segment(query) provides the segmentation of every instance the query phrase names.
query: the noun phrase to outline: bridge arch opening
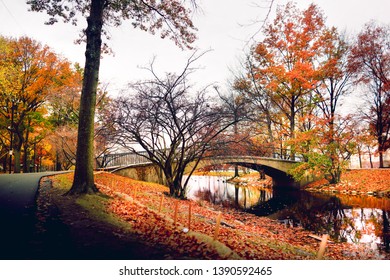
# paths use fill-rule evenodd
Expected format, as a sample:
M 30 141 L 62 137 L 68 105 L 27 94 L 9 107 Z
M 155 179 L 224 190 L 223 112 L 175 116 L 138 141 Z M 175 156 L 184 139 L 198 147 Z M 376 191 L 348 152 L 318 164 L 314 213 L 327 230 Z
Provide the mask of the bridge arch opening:
M 225 164 L 233 165 L 237 165 L 243 167 L 259 172 L 264 172 L 264 174 L 272 178 L 273 182 L 273 187 L 298 187 L 297 182 L 295 182 L 293 178 L 291 176 L 284 172 L 270 166 L 259 164 L 254 163 L 242 162 L 236 161 L 238 162 L 225 162 Z M 219 164 L 211 164 L 207 165 L 202 165 L 201 168 L 212 166 L 221 165 Z M 200 170 L 200 167 L 196 168 Z

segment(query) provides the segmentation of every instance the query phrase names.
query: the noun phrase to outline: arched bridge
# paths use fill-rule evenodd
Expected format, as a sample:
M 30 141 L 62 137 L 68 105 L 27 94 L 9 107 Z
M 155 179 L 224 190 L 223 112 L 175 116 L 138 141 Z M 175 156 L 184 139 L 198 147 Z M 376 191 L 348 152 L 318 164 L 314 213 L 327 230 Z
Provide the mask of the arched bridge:
M 301 161 L 300 157 L 294 155 L 294 160 L 283 158 L 278 154 L 275 153 L 270 156 L 247 156 L 243 155 L 233 156 L 222 156 L 206 157 L 199 162 L 197 169 L 203 168 L 203 167 L 227 164 L 237 165 L 260 171 L 264 171 L 264 173 L 272 178 L 275 186 L 279 186 L 286 187 L 290 186 L 295 187 L 299 187 L 308 183 L 313 180 L 309 177 L 299 182 L 295 182 L 292 177 L 288 174 L 288 170 L 292 168 L 294 164 Z M 101 166 L 104 164 L 104 169 L 114 170 L 113 172 L 136 179 L 148 181 L 162 182 L 158 180 L 163 176 L 142 153 L 137 154 L 133 153 L 124 153 L 122 154 L 110 154 L 98 159 Z M 187 166 L 188 172 L 193 166 Z
M 256 156 L 218 156 L 202 159 L 198 164 L 197 168 L 207 167 L 208 166 L 228 164 L 237 165 L 249 168 L 258 171 L 262 171 L 273 179 L 274 186 L 289 186 L 298 187 L 303 185 L 307 183 L 306 180 L 301 182 L 295 182 L 292 177 L 288 175 L 288 171 L 299 161 L 297 160 L 291 160 L 276 158 Z

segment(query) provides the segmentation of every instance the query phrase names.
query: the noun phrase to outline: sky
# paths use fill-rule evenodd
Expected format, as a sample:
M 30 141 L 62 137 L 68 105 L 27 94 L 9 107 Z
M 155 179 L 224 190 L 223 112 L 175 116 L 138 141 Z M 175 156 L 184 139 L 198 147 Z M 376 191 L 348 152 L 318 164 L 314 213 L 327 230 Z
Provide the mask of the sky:
M 252 38 L 258 39 L 261 34 L 257 33 L 268 13 L 270 0 L 197 0 L 202 8 L 192 18 L 198 30 L 197 34 L 198 38 L 194 45 L 200 52 L 209 51 L 196 63 L 199 69 L 192 77 L 191 82 L 200 87 L 212 84 L 217 84 L 221 87 L 226 89 L 227 81 L 232 79 L 232 72 L 240 68 L 240 60 L 253 42 Z M 167 72 L 180 72 L 183 68 L 186 61 L 193 51 L 179 49 L 173 42 L 167 39 L 160 39 L 158 35 L 153 35 L 133 28 L 129 22 L 125 22 L 121 27 L 109 29 L 111 40 L 107 42 L 113 51 L 113 55 L 105 55 L 101 61 L 100 76 L 100 81 L 108 86 L 108 91 L 115 96 L 125 87 L 127 83 L 150 78 L 150 74 L 142 68 L 147 66 L 155 56 L 155 67 L 158 74 L 163 75 Z M 24 0 L 0 0 L 0 35 L 5 36 L 19 37 L 25 35 L 51 47 L 53 51 L 73 62 L 79 62 L 83 67 L 84 63 L 85 44 L 78 45 L 73 42 L 78 38 L 79 32 L 85 25 L 84 20 L 76 27 L 61 22 L 51 26 L 43 25 L 49 17 L 43 13 L 29 12 Z M 299 7 L 305 10 L 311 2 L 317 4 L 324 12 L 329 26 L 335 26 L 352 34 L 358 33 L 367 22 L 373 19 L 383 23 L 389 23 L 390 0 L 295 0 Z M 270 20 L 275 15 L 276 5 L 287 4 L 288 0 L 276 0 L 269 15 Z

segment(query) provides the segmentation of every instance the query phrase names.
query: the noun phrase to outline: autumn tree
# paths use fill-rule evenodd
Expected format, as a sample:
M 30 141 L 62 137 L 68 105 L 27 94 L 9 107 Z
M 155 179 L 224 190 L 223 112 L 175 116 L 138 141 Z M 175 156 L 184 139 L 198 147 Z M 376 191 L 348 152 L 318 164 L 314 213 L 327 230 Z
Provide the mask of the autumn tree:
M 350 118 L 344 119 L 338 111 L 340 107 L 340 99 L 350 93 L 352 81 L 348 65 L 348 58 L 350 47 L 344 35 L 339 34 L 336 28 L 326 26 L 324 15 L 316 5 L 312 4 L 306 9 L 301 12 L 292 2 L 278 8 L 275 20 L 264 29 L 265 38 L 254 46 L 245 63 L 245 74 L 238 78 L 235 83 L 236 87 L 243 92 L 254 106 L 255 111 L 259 112 L 260 120 L 263 124 L 263 131 L 268 131 L 268 136 L 262 141 L 272 143 L 273 148 L 279 147 L 281 158 L 297 160 L 297 152 L 306 163 L 301 164 L 301 170 L 319 168 L 331 177 L 332 183 L 338 180 L 352 149 L 352 140 L 344 142 L 340 140 L 339 133 L 349 137 L 352 133 L 345 133 Z M 323 169 L 325 157 L 331 161 L 326 162 L 327 167 Z
M 97 191 L 94 183 L 93 168 L 93 148 L 94 118 L 102 44 L 102 34 L 106 34 L 105 26 L 113 25 L 118 27 L 123 20 L 130 20 L 135 28 L 151 32 L 153 34 L 159 30 L 162 38 L 168 37 L 181 47 L 188 47 L 195 41 L 194 27 L 190 17 L 190 10 L 184 6 L 184 2 L 176 0 L 162 1 L 131 1 L 119 0 L 111 1 L 107 0 L 75 1 L 68 0 L 64 1 L 50 0 L 27 0 L 33 11 L 46 11 L 51 17 L 48 23 L 53 24 L 60 18 L 77 25 L 77 16 L 81 15 L 87 19 L 87 27 L 85 31 L 86 47 L 86 57 L 80 107 L 76 167 L 73 184 L 69 194 L 93 192 Z M 191 1 L 195 6 L 195 0 Z
M 348 56 L 350 52 L 350 47 L 345 36 L 341 34 L 334 27 L 326 30 L 322 35 L 322 55 L 317 62 L 321 70 L 318 86 L 315 89 L 315 105 L 321 110 L 315 117 L 319 118 L 321 129 L 325 134 L 322 139 L 322 149 L 330 161 L 327 173 L 331 175 L 330 179 L 331 183 L 338 183 L 345 168 L 355 145 L 354 136 L 350 128 L 349 133 L 345 133 L 346 129 L 353 124 L 350 117 L 343 117 L 340 113 L 340 100 L 344 97 L 351 93 L 352 78 L 352 74 L 348 67 Z M 345 139 L 340 138 L 339 133 L 342 132 Z M 312 145 L 311 149 L 317 149 L 318 147 Z M 349 141 L 344 140 L 349 139 Z
M 8 158 L 10 151 L 10 141 L 9 143 L 10 137 L 10 132 L 8 128 L 10 123 L 9 124 L 9 120 L 8 116 L 5 116 L 3 112 L 0 115 L 0 157 L 2 165 L 2 170 L 5 171 L 7 170 L 7 166 Z M 8 39 L 4 37 L 0 36 L 0 54 L 3 55 L 9 52 L 9 46 Z M 1 79 L 3 79 L 5 75 L 6 69 L 3 65 L 1 68 L 0 66 L 0 75 Z M 4 91 L 3 85 L 0 90 Z M 1 81 L 0 85 L 0 87 L 2 83 Z M 10 171 L 11 173 L 11 168 Z
M 327 126 L 331 132 L 331 136 L 334 130 L 333 126 L 341 98 L 344 97 L 351 92 L 352 78 L 352 74 L 348 66 L 348 56 L 350 52 L 350 48 L 345 35 L 340 34 L 334 26 L 323 33 L 322 37 L 323 41 L 322 50 L 322 55 L 319 59 L 318 63 L 321 67 L 321 73 L 319 79 L 318 87 L 315 88 L 316 98 L 316 102 L 322 113 L 323 118 L 327 120 Z
M 49 95 L 56 88 L 55 79 L 61 79 L 63 72 L 69 70 L 69 63 L 52 52 L 48 46 L 43 46 L 38 42 L 27 37 L 22 37 L 18 39 L 3 39 L 7 46 L 6 48 L 2 48 L 0 55 L 0 93 L 1 97 L 0 114 L 4 120 L 3 124 L 3 128 L 8 130 L 10 134 L 9 144 L 14 158 L 14 172 L 21 172 L 20 167 L 22 147 L 24 151 L 23 164 L 24 172 L 28 172 L 28 155 L 33 145 L 43 137 L 36 134 L 39 130 L 44 133 L 46 124 L 43 117 L 47 112 L 43 106 Z
M 369 22 L 364 28 L 358 36 L 357 40 L 351 50 L 350 63 L 350 69 L 356 74 L 358 83 L 367 85 L 368 91 L 366 95 L 366 101 L 369 106 L 368 110 L 365 114 L 365 118 L 369 125 L 369 129 L 376 138 L 378 146 L 378 150 L 380 163 L 380 168 L 384 167 L 383 155 L 390 146 L 390 26 L 381 26 L 374 22 Z
M 367 166 L 363 164 L 363 158 L 368 155 L 369 162 L 369 166 L 370 168 L 374 168 L 373 159 L 373 157 L 375 153 L 375 147 L 377 146 L 377 142 L 375 137 L 371 132 L 369 128 L 365 125 L 365 121 L 363 119 L 360 126 L 357 126 L 356 133 L 357 151 L 359 162 L 359 167 L 362 168 L 367 168 Z
M 169 73 L 162 77 L 156 74 L 152 64 L 149 70 L 152 75 L 152 79 L 132 84 L 128 91 L 134 95 L 123 94 L 117 101 L 114 107 L 118 108 L 114 115 L 118 135 L 121 139 L 120 143 L 129 150 L 147 158 L 162 170 L 170 190 L 170 194 L 176 197 L 185 198 L 188 179 L 183 182 L 183 177 L 186 171 L 191 175 L 206 152 L 213 148 L 211 142 L 221 133 L 236 121 L 224 118 L 224 111 L 216 105 L 214 101 L 208 97 L 206 89 L 196 91 L 189 83 L 189 76 L 194 70 L 191 65 L 199 58 L 195 53 L 188 61 L 183 71 L 177 74 Z
M 328 124 L 328 120 L 323 118 L 318 118 L 316 126 L 312 130 L 297 133 L 296 142 L 301 142 L 296 146 L 303 150 L 306 144 L 312 147 L 304 152 L 305 161 L 296 164 L 293 168 L 289 170 L 289 174 L 293 176 L 295 180 L 299 181 L 307 175 L 311 175 L 315 178 L 324 177 L 332 184 L 340 182 L 342 172 L 347 168 L 351 156 L 356 153 L 357 148 L 355 128 L 356 130 L 356 124 L 352 116 L 338 116 L 333 123 L 334 131 L 325 128 Z
M 264 34 L 265 38 L 254 47 L 251 54 L 253 58 L 252 67 L 257 84 L 262 90 L 268 94 L 274 105 L 288 122 L 287 132 L 290 139 L 295 137 L 297 126 L 296 122 L 299 113 L 311 105 L 310 95 L 317 86 L 319 74 L 321 70 L 315 62 L 321 54 L 321 48 L 323 44 L 322 35 L 326 29 L 323 14 L 316 5 L 312 4 L 305 10 L 301 11 L 291 2 L 284 6 L 279 6 L 275 20 L 264 29 Z
M 264 84 L 261 83 L 258 78 L 257 73 L 256 60 L 249 54 L 243 64 L 243 69 L 241 73 L 236 74 L 232 87 L 236 91 L 242 96 L 246 103 L 248 113 L 247 117 L 252 124 L 255 135 L 252 135 L 251 147 L 257 149 L 272 151 L 277 145 L 275 142 L 276 134 L 276 129 L 278 125 L 278 116 L 271 98 L 271 94 Z
M 318 66 L 318 82 L 311 95 L 312 99 L 311 104 L 301 117 L 307 120 L 303 121 L 304 128 L 299 131 L 296 138 L 290 141 L 297 151 L 304 156 L 305 162 L 296 165 L 298 166 L 290 171 L 296 177 L 303 176 L 306 172 L 314 174 L 318 177 L 322 173 L 332 183 L 338 183 L 342 173 L 346 168 L 351 155 L 356 151 L 357 144 L 354 132 L 356 125 L 351 116 L 343 116 L 340 112 L 340 100 L 351 92 L 352 78 L 352 74 L 348 65 L 348 56 L 350 51 L 350 47 L 344 36 L 340 35 L 335 27 L 325 30 L 321 35 L 322 44 L 320 50 L 321 56 L 316 57 L 316 63 Z

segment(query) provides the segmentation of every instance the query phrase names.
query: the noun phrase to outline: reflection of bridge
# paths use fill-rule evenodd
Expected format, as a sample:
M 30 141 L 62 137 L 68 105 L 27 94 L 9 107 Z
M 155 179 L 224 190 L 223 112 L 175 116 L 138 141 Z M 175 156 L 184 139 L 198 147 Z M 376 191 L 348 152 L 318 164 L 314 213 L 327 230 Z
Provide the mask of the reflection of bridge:
M 197 169 L 209 166 L 228 164 L 237 165 L 260 171 L 264 171 L 265 174 L 273 178 L 274 184 L 276 186 L 300 186 L 310 181 L 310 177 L 301 182 L 296 182 L 287 174 L 288 170 L 292 168 L 294 164 L 300 161 L 299 157 L 295 156 L 295 160 L 284 159 L 279 153 L 274 153 L 269 156 L 222 156 L 206 157 L 199 162 Z M 145 172 L 152 172 L 150 166 L 152 165 L 151 161 L 146 158 L 146 152 L 139 153 L 109 154 L 99 158 L 99 165 L 104 166 L 105 169 L 115 170 L 114 172 L 131 177 L 138 177 L 133 179 L 150 180 L 144 176 L 144 178 L 138 174 L 145 174 Z M 146 168 L 148 165 L 149 171 L 142 170 L 142 168 Z M 188 169 L 192 168 L 191 164 Z M 136 171 L 135 173 L 130 171 Z

